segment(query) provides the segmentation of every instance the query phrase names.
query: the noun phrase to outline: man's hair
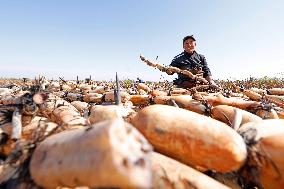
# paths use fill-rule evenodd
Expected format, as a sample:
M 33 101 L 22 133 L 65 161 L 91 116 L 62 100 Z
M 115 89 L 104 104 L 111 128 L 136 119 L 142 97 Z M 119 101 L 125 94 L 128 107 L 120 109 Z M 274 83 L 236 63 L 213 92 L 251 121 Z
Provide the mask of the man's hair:
M 196 41 L 196 40 L 193 35 L 187 35 L 189 36 L 185 36 L 183 39 L 183 45 L 185 41 L 189 39 L 191 39 L 195 41 Z

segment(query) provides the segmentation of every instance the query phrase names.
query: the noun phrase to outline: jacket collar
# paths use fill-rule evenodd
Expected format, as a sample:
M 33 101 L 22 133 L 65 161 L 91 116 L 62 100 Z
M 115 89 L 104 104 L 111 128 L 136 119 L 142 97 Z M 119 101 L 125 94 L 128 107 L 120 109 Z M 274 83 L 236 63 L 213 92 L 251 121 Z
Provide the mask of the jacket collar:
M 185 51 L 184 50 L 184 54 L 187 56 L 191 56 L 197 53 L 195 52 L 197 51 L 193 51 L 193 53 L 189 53 Z

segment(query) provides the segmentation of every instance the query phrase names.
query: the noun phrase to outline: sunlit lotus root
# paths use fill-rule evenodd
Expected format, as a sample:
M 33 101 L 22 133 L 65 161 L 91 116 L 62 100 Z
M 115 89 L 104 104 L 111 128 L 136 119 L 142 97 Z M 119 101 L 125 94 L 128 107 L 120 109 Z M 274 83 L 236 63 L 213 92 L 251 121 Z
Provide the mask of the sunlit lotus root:
M 269 120 L 264 120 L 257 122 L 250 122 L 243 125 L 239 132 L 248 140 L 250 138 L 258 143 L 260 148 L 258 148 L 258 153 L 263 155 L 256 158 L 251 158 L 251 161 L 247 163 L 252 163 L 258 165 L 259 173 L 258 171 L 260 181 L 264 188 L 271 189 L 277 189 L 284 188 L 284 180 L 283 176 L 284 172 L 284 139 L 283 141 L 284 135 L 284 120 L 280 119 L 267 119 Z M 252 176 L 251 173 L 248 173 L 248 176 Z
M 84 110 L 88 109 L 88 103 L 79 101 L 75 101 L 71 102 L 71 104 L 72 105 L 80 112 L 82 112 Z
M 86 102 L 101 103 L 102 101 L 102 99 L 103 95 L 98 93 L 88 93 L 90 94 L 85 94 L 83 97 L 83 101 Z
M 77 187 L 75 186 L 102 187 L 109 188 L 113 187 L 118 188 L 151 188 L 151 170 L 150 157 L 151 147 L 140 133 L 128 123 L 121 120 L 112 120 L 99 123 L 90 127 L 66 131 L 50 136 L 38 145 L 32 156 L 30 164 L 30 172 L 33 179 L 37 184 L 45 188 L 55 188 L 58 186 Z
M 134 116 L 131 122 L 148 140 L 154 147 L 159 152 L 189 165 L 195 166 L 199 166 L 221 172 L 228 172 L 238 170 L 244 163 L 247 155 L 246 146 L 242 138 L 234 130 L 223 123 L 208 117 L 183 109 L 165 105 L 152 105 L 144 108 Z
M 204 96 L 204 99 L 208 101 L 208 103 L 212 105 L 212 106 L 223 105 L 227 105 L 239 108 L 245 110 L 250 108 L 259 106 L 261 105 L 260 102 L 252 101 L 247 101 L 243 99 L 235 97 L 231 97 L 229 98 L 222 96 L 224 95 L 219 94 L 216 96 Z
M 187 94 L 190 92 L 186 89 L 180 88 L 176 88 L 170 91 L 171 96 L 172 95 L 180 95 Z
M 271 89 L 267 89 L 267 93 L 271 95 L 284 95 L 284 89 L 282 88 L 273 88 Z
M 92 107 L 90 112 L 89 122 L 92 124 L 107 120 L 118 119 L 128 115 L 130 112 L 127 111 L 129 110 L 123 107 L 124 106 L 110 105 L 105 106 L 99 105 L 97 105 Z M 130 111 L 133 112 L 133 111 L 134 110 Z
M 159 96 L 167 96 L 168 94 L 168 92 L 159 90 L 152 90 L 150 94 L 152 94 L 150 95 L 154 97 Z
M 270 102 L 271 102 L 282 108 L 284 108 L 284 98 L 283 96 L 271 95 L 266 95 L 265 98 L 266 99 Z
M 262 95 L 262 94 L 266 94 L 267 91 L 263 89 L 255 88 L 251 88 L 250 90 Z
M 38 107 L 40 107 L 40 111 L 45 117 L 50 118 L 53 116 L 52 114 L 55 109 L 60 106 L 67 106 L 71 109 L 75 111 L 77 111 L 77 109 L 68 102 L 54 95 L 50 94 L 49 94 L 45 102 Z
M 217 105 L 211 109 L 211 117 L 215 119 L 223 122 L 227 124 L 227 125 L 231 125 L 233 122 L 235 115 L 235 110 L 238 108 L 226 105 Z M 258 116 L 247 111 L 241 109 L 237 109 L 241 112 L 241 125 L 242 125 L 248 122 L 255 121 L 261 121 L 262 119 Z
M 244 89 L 243 94 L 247 96 L 252 100 L 256 101 L 260 101 L 262 99 L 262 95 L 261 95 L 258 93 L 251 90 L 245 90 Z
M 277 112 L 273 109 L 268 110 L 264 109 L 261 109 L 257 110 L 255 114 L 262 118 L 263 119 L 279 119 Z
M 151 158 L 152 162 L 153 182 L 153 189 L 173 189 L 171 188 L 180 189 L 194 188 L 197 189 L 229 189 L 229 188 L 220 183 L 206 175 L 190 167 L 175 160 L 158 153 L 152 152 Z
M 106 92 L 105 87 L 103 86 L 97 86 L 93 91 L 96 93 L 102 94 Z
M 81 100 L 83 96 L 81 94 L 75 93 L 68 93 L 66 97 L 67 100 L 72 102 L 73 101 Z
M 162 104 L 166 105 L 171 103 L 170 101 L 172 100 L 181 108 L 185 109 L 190 110 L 203 115 L 207 113 L 207 109 L 206 109 L 205 105 L 204 105 L 200 102 L 192 99 L 192 96 L 188 95 L 179 95 L 177 96 L 158 96 L 154 98 L 154 102 L 157 104 Z
M 67 126 L 76 125 L 86 125 L 87 123 L 85 118 L 83 118 L 77 110 L 78 109 L 73 110 L 75 109 L 70 108 L 70 106 L 60 106 L 54 110 L 52 114 L 56 119 L 53 121 L 60 125 L 69 125 Z
M 151 91 L 150 86 L 149 88 L 146 84 L 142 83 L 138 83 L 137 85 L 137 89 L 140 90 L 141 89 L 145 91 L 147 93 Z
M 150 100 L 149 95 L 130 95 L 130 100 L 133 104 L 134 105 L 146 105 L 150 103 Z
M 114 93 L 114 91 L 110 91 L 110 92 L 103 93 L 105 94 L 105 101 L 108 102 L 115 102 Z M 122 103 L 123 102 L 130 100 L 130 96 L 127 92 L 121 91 L 120 94 Z

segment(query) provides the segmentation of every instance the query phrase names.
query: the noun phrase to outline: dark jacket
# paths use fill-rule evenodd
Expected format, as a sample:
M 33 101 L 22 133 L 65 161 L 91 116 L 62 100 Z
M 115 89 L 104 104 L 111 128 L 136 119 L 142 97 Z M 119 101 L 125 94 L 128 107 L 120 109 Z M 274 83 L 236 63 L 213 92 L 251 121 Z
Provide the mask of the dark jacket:
M 203 77 L 205 78 L 210 75 L 211 75 L 210 69 L 209 69 L 205 58 L 203 55 L 199 54 L 195 51 L 191 54 L 188 53 L 184 51 L 185 52 L 183 52 L 175 57 L 174 58 L 171 63 L 170 66 L 176 67 L 182 69 L 186 69 L 190 71 L 194 72 L 194 70 L 202 70 L 203 72 Z M 191 79 L 187 77 L 182 74 L 178 74 L 178 80 L 181 81 L 192 81 Z M 192 73 L 195 74 L 197 73 Z

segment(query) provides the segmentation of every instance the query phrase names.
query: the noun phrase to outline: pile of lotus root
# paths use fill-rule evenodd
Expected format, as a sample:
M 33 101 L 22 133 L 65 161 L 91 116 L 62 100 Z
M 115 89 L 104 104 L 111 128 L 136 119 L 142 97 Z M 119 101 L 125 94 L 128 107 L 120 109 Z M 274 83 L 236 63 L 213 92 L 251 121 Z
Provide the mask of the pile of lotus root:
M 119 87 L 112 82 L 78 81 L 67 81 L 63 79 L 50 81 L 42 77 L 35 80 L 3 80 L 0 85 L 0 188 L 19 189 L 61 189 L 74 188 L 78 189 L 99 188 L 124 188 L 199 189 L 251 188 L 280 189 L 284 188 L 284 88 L 263 89 L 253 88 L 244 89 L 234 84 L 234 90 L 211 90 L 203 86 L 190 89 L 175 88 L 171 83 L 141 83 L 135 82 L 128 84 L 117 82 Z

